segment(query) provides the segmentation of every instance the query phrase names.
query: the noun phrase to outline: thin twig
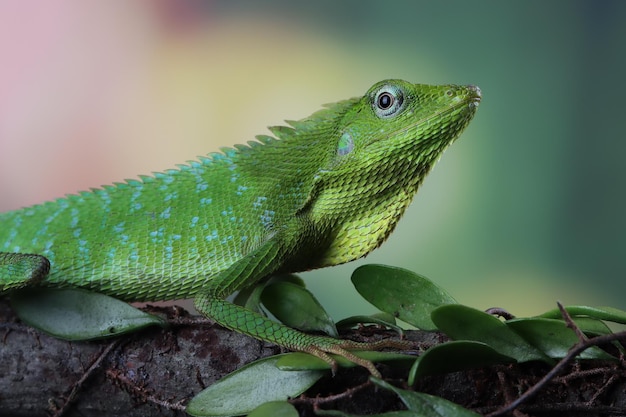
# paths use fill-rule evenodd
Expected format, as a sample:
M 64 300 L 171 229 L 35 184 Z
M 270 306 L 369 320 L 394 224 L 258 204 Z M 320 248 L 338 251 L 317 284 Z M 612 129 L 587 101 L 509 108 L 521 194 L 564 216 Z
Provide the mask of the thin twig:
M 183 404 L 184 400 L 180 400 L 176 402 L 172 402 L 158 398 L 123 375 L 115 370 L 108 370 L 106 374 L 109 377 L 117 381 L 119 384 L 124 386 L 127 392 L 132 391 L 131 393 L 137 396 L 143 401 L 152 403 L 158 406 L 170 410 L 183 411 L 187 408 Z
M 498 307 L 493 307 L 486 310 L 485 311 L 486 313 L 494 316 L 498 316 L 503 318 L 506 320 L 510 320 L 515 318 L 515 316 L 506 310 L 502 308 Z
M 313 398 L 302 395 L 289 401 L 293 404 L 308 404 L 312 402 L 315 407 L 321 404 L 332 402 L 345 398 L 348 398 L 352 396 L 360 390 L 364 389 L 372 384 L 369 379 L 363 383 L 356 386 L 350 388 L 341 393 L 327 396 L 323 397 L 317 397 Z
M 586 402 L 589 406 L 593 406 L 597 399 L 607 391 L 618 379 L 618 375 L 614 374 L 609 377 L 609 378 L 603 385 L 600 389 L 598 389 L 590 399 Z
M 618 340 L 626 340 L 626 331 L 599 336 L 589 339 L 580 342 L 572 348 L 564 358 L 560 361 L 539 381 L 513 402 L 492 413 L 488 414 L 487 417 L 494 417 L 503 415 L 512 411 L 536 394 L 561 371 L 582 352 L 590 347 L 604 344 Z
M 557 301 L 557 305 L 566 324 L 566 326 L 574 331 L 581 342 L 588 340 L 588 338 L 580 329 L 573 320 L 569 313 L 561 303 Z
M 57 409 L 53 415 L 53 417 L 60 417 L 68 411 L 69 407 L 82 387 L 85 382 L 99 367 L 112 350 L 118 346 L 120 342 L 120 338 L 107 345 L 81 377 L 73 386 L 71 391 L 61 408 Z
M 167 323 L 171 325 L 178 326 L 186 326 L 209 325 L 214 325 L 216 322 L 201 316 L 192 316 L 190 317 L 180 317 L 169 319 L 167 319 Z
M 581 370 L 574 371 L 566 375 L 554 378 L 554 382 L 567 384 L 568 382 L 572 380 L 591 377 L 595 376 L 604 375 L 611 372 L 615 372 L 615 367 L 602 367 L 600 368 L 595 368 L 591 369 Z

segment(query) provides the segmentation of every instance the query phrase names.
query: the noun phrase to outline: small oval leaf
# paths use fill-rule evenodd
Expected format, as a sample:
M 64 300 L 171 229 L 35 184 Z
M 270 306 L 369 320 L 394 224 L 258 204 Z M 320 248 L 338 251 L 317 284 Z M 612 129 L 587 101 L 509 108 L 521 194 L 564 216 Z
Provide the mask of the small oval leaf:
M 380 387 L 396 393 L 408 409 L 414 412 L 416 416 L 423 417 L 480 417 L 480 415 L 469 410 L 459 405 L 439 397 L 423 393 L 405 390 L 396 387 L 380 379 L 374 377 L 370 377 L 371 381 Z
M 616 308 L 603 306 L 599 307 L 579 306 L 568 306 L 564 309 L 573 317 L 585 316 L 601 320 L 615 322 L 615 323 L 626 324 L 626 311 L 621 310 Z M 539 316 L 540 317 L 558 319 L 563 317 L 559 309 L 553 309 Z
M 316 415 L 320 416 L 331 417 L 421 417 L 421 416 L 412 411 L 403 410 L 399 411 L 395 411 L 387 412 L 379 414 L 369 414 L 365 416 L 361 415 L 351 414 L 336 410 L 320 410 L 314 410 Z
M 516 362 L 513 358 L 501 354 L 485 343 L 473 341 L 462 340 L 460 341 L 453 341 L 444 343 L 430 348 L 417 359 L 412 368 L 409 375 L 409 385 L 412 386 L 417 378 L 428 375 L 440 374 L 454 372 L 497 364 Z
M 187 405 L 186 412 L 194 416 L 232 416 L 245 415 L 264 403 L 272 401 L 281 401 L 298 396 L 310 387 L 326 373 L 321 371 L 296 371 L 290 372 L 278 370 L 276 363 L 282 355 L 277 355 L 271 357 L 260 359 L 245 366 L 221 379 L 195 396 Z
M 298 417 L 299 415 L 297 411 L 294 406 L 286 401 L 273 401 L 262 404 L 254 409 L 247 417 Z
M 124 302 L 102 294 L 79 289 L 64 288 L 66 289 L 39 288 L 15 291 L 11 296 L 12 307 L 21 320 L 31 326 L 60 339 L 71 340 L 86 340 L 110 337 L 138 330 L 153 325 L 165 326 L 165 321 L 158 317 L 144 312 Z
M 287 371 L 302 370 L 330 370 L 330 365 L 322 359 L 307 353 L 301 352 L 293 352 L 282 355 L 280 359 L 276 364 L 279 369 Z M 373 362 L 395 362 L 399 361 L 408 362 L 413 362 L 416 356 L 391 352 L 369 351 L 352 351 L 351 353 L 360 358 Z M 344 367 L 352 367 L 359 366 L 340 355 L 329 355 L 336 361 L 339 366 Z
M 233 300 L 233 304 L 242 306 L 251 311 L 261 314 L 263 314 L 261 307 L 260 296 L 266 283 L 262 282 L 255 285 L 247 287 L 239 291 L 235 296 Z
M 578 317 L 573 319 L 574 323 L 579 327 L 579 329 L 587 335 L 592 336 L 605 335 L 613 333 L 606 323 L 601 320 L 596 319 L 588 317 Z
M 541 351 L 530 344 L 495 317 L 484 312 L 462 305 L 457 304 L 441 306 L 432 312 L 432 319 L 439 329 L 455 340 L 471 340 L 485 343 L 503 355 L 511 357 L 520 362 L 539 360 L 552 364 L 552 360 Z
M 569 350 L 580 341 L 573 330 L 567 327 L 564 321 L 555 319 L 539 318 L 521 318 L 517 319 L 508 320 L 505 324 L 532 345 L 544 352 L 549 357 L 558 359 L 566 356 Z M 586 359 L 594 359 L 615 360 L 615 358 L 596 346 L 593 346 L 580 353 L 579 358 Z
M 398 318 L 423 330 L 437 330 L 431 319 L 432 310 L 442 305 L 457 303 L 447 292 L 433 283 L 425 277 L 402 268 L 371 264 L 359 267 L 353 273 L 351 279 L 358 292 L 368 301 L 378 308 Z
M 390 314 L 382 312 L 381 313 L 368 316 L 361 315 L 351 316 L 341 320 L 334 324 L 340 329 L 347 329 L 356 327 L 362 324 L 376 324 L 396 331 L 400 337 L 404 337 L 404 330 L 396 324 L 395 318 Z
M 334 322 L 314 296 L 307 290 L 301 286 L 287 281 L 270 282 L 264 289 L 261 298 L 263 304 L 276 318 L 289 327 L 296 328 L 305 332 L 320 331 L 324 332 L 333 337 L 339 337 Z

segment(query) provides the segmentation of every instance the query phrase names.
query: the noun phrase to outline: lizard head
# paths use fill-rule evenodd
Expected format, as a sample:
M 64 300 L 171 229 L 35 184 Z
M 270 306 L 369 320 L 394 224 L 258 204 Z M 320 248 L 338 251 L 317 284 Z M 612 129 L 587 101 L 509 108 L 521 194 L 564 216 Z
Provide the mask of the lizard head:
M 309 209 L 310 218 L 315 222 L 328 224 L 332 235 L 331 244 L 325 254 L 322 266 L 343 263 L 363 256 L 381 244 L 392 231 L 426 175 L 447 147 L 457 138 L 473 117 L 481 98 L 479 87 L 450 85 L 434 86 L 410 83 L 399 80 L 386 80 L 373 85 L 364 96 L 343 107 L 344 112 L 336 122 L 332 133 L 327 135 L 327 163 L 318 171 Z
M 339 123 L 336 134 L 336 154 L 327 170 L 336 173 L 345 172 L 369 174 L 367 167 L 376 166 L 397 172 L 397 168 L 381 166 L 386 162 L 401 166 L 410 170 L 403 176 L 409 176 L 415 173 L 410 167 L 420 165 L 431 167 L 441 154 L 458 136 L 468 124 L 474 115 L 481 98 L 481 93 L 479 87 L 449 85 L 435 86 L 409 83 L 401 80 L 386 80 L 373 85 L 364 96 L 348 109 Z M 369 178 L 384 188 L 397 182 L 397 178 L 378 178 Z M 417 176 L 422 179 L 421 171 Z M 410 161 L 407 166 L 403 161 Z

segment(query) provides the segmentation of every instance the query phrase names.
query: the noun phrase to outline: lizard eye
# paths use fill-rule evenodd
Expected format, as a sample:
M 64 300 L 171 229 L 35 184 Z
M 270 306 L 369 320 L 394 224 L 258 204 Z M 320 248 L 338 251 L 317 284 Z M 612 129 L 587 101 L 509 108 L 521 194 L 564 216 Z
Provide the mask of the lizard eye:
M 387 92 L 384 92 L 379 95 L 378 100 L 378 108 L 382 110 L 388 110 L 393 105 L 395 100 L 394 96 Z
M 384 119 L 396 116 L 404 107 L 404 96 L 402 90 L 396 86 L 390 85 L 384 85 L 375 93 L 372 104 L 373 109 L 377 116 Z

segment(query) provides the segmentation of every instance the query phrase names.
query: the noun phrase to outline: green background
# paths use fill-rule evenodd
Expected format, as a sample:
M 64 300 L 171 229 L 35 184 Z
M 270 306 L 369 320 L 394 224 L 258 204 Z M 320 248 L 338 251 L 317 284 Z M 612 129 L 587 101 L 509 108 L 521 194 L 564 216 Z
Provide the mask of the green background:
M 555 301 L 626 308 L 626 171 L 622 162 L 626 151 L 624 124 L 626 117 L 626 1 L 326 1 L 304 2 L 280 1 L 165 1 L 90 5 L 64 0 L 54 6 L 0 5 L 4 54 L 0 77 L 0 194 L 0 209 L 7 210 L 95 186 L 166 168 L 225 146 L 248 141 L 271 124 L 308 115 L 323 103 L 363 94 L 373 82 L 386 78 L 403 78 L 414 82 L 476 84 L 483 90 L 483 101 L 473 122 L 435 168 L 389 241 L 363 261 L 401 266 L 426 275 L 447 289 L 458 301 L 479 308 L 501 306 L 518 315 L 539 313 L 553 307 Z M 304 274 L 308 286 L 335 318 L 374 310 L 355 295 L 348 278 L 356 263 Z

